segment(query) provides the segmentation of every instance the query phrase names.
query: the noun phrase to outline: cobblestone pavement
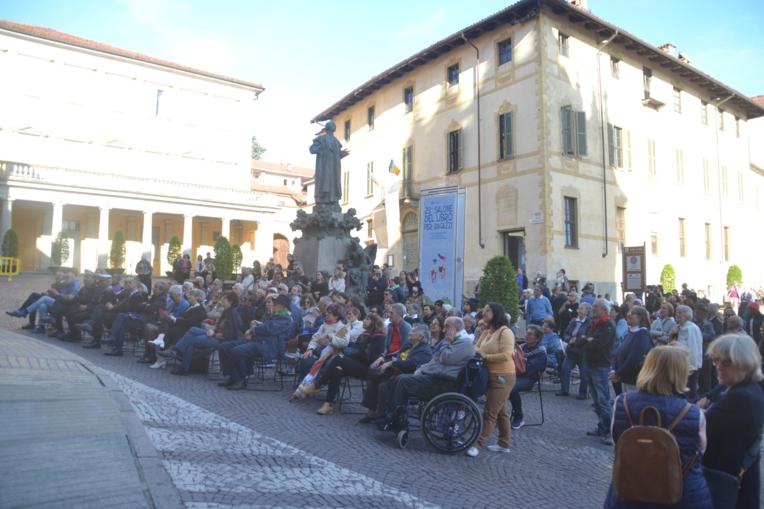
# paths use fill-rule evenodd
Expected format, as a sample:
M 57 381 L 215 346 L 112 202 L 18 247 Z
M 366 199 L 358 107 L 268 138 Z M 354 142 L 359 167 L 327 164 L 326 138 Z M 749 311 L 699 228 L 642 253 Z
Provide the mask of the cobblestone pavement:
M 583 434 L 596 423 L 590 402 L 554 396 L 553 392 L 544 392 L 545 425 L 515 430 L 511 455 L 483 451 L 478 458 L 437 454 L 416 431 L 406 451 L 396 448 L 393 436 L 357 423 L 358 415 L 317 416 L 318 400 L 288 404 L 288 392 L 225 391 L 203 375 L 180 377 L 136 363 L 134 357 L 111 358 L 81 346 L 44 338 L 87 359 L 111 373 L 118 386 L 128 395 L 188 508 L 259 507 L 481 507 L 590 508 L 601 507 L 607 488 L 612 460 L 612 449 Z M 10 309 L 32 289 L 46 286 L 48 278 L 29 279 L 14 285 L 15 299 L 8 295 L 4 282 L 0 282 L 0 305 Z M 540 420 L 538 394 L 523 395 L 527 423 Z M 18 329 L 22 322 L 17 319 L 4 319 L 0 326 Z

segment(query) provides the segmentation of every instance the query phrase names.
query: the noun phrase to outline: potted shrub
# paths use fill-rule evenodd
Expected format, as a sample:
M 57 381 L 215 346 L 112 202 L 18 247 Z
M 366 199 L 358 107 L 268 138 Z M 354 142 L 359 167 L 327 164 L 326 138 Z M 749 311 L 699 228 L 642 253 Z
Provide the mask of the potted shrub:
M 663 268 L 660 277 L 660 281 L 662 286 L 665 293 L 671 293 L 676 287 L 676 278 L 675 271 L 672 265 L 666 264 Z
M 741 285 L 743 281 L 742 271 L 739 266 L 735 265 L 731 265 L 728 270 L 726 279 L 727 287 L 728 292 L 734 284 Z
M 219 278 L 224 281 L 231 279 L 233 268 L 233 259 L 231 246 L 229 242 L 224 236 L 220 236 L 215 242 L 214 247 L 215 258 L 214 262 L 215 266 L 215 271 Z
M 176 236 L 172 236 L 169 242 L 167 258 L 168 263 L 170 264 L 171 270 L 166 272 L 168 278 L 174 278 L 173 267 L 174 262 L 177 256 L 182 253 L 182 247 L 180 239 Z
M 234 244 L 231 246 L 232 268 L 234 273 L 239 273 L 243 257 L 243 252 L 242 254 L 241 248 L 239 244 Z
M 124 236 L 120 229 L 115 234 L 112 242 L 109 261 L 110 263 L 110 268 L 106 271 L 112 275 L 117 274 L 122 274 L 124 270 L 125 253 L 126 249 Z
M 18 237 L 16 233 L 12 228 L 6 231 L 3 237 L 1 254 L 3 257 L 18 258 Z M 15 272 L 16 268 L 16 263 L 11 260 L 11 272 Z
M 484 268 L 483 275 L 480 280 L 479 293 L 479 303 L 481 307 L 486 305 L 489 302 L 496 302 L 502 305 L 511 316 L 511 322 L 515 323 L 519 317 L 519 291 L 517 283 L 517 274 L 509 259 L 504 256 L 497 256 L 490 259 Z
M 64 235 L 61 231 L 52 243 L 51 248 L 51 265 L 50 269 L 53 273 L 62 269 L 62 264 L 68 262 L 70 255 L 70 251 L 69 240 Z

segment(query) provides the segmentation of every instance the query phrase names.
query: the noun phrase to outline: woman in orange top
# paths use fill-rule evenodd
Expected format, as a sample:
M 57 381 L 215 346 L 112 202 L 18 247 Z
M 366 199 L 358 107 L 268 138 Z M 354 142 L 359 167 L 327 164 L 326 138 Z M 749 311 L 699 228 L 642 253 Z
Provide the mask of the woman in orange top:
M 475 445 L 467 450 L 467 456 L 474 457 L 479 454 L 479 449 L 483 447 L 493 431 L 494 426 L 498 424 L 499 432 L 498 444 L 487 446 L 488 450 L 496 452 L 509 452 L 511 443 L 511 428 L 507 405 L 508 396 L 515 384 L 515 367 L 513 358 L 515 339 L 513 332 L 509 328 L 507 315 L 502 305 L 491 302 L 484 307 L 482 319 L 486 327 L 475 345 L 477 353 L 485 359 L 489 375 L 489 380 L 483 416 L 483 430 Z

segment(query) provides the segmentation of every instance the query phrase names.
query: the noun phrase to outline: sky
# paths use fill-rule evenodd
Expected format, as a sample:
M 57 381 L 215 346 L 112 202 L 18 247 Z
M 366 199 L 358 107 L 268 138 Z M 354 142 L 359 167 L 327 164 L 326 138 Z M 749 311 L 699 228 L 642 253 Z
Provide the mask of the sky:
M 313 167 L 313 159 L 307 149 L 318 128 L 309 120 L 373 76 L 431 44 L 509 5 L 513 0 L 481 0 L 472 2 L 451 0 L 387 0 L 383 2 L 286 0 L 281 2 L 249 0 L 0 0 L 0 19 L 38 25 L 210 71 L 217 72 L 262 84 L 266 89 L 256 103 L 253 133 L 266 149 L 263 160 Z M 590 12 L 655 45 L 672 41 L 698 68 L 749 96 L 764 94 L 764 0 L 732 0 L 725 2 L 706 0 L 589 0 Z

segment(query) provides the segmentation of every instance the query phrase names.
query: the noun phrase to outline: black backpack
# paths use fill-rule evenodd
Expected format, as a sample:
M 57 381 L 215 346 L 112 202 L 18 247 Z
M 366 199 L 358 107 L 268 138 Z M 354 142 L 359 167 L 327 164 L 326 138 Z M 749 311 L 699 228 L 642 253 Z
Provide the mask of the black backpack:
M 457 377 L 456 386 L 458 392 L 476 401 L 486 393 L 488 386 L 489 375 L 484 359 L 478 355 L 468 361 Z

